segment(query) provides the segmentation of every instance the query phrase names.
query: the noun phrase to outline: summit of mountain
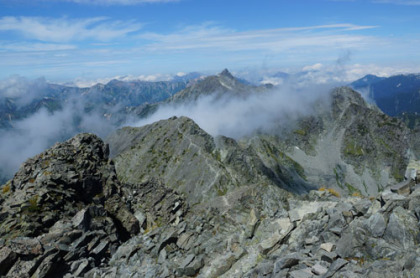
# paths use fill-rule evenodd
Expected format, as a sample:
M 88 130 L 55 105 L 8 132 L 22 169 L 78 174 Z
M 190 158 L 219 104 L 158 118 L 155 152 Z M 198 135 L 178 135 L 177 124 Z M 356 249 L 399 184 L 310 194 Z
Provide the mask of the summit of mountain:
M 114 159 L 118 176 L 121 181 L 132 183 L 139 183 L 152 178 L 159 178 L 169 187 L 183 194 L 193 203 L 225 194 L 238 187 L 253 184 L 272 184 L 295 193 L 303 193 L 312 188 L 299 174 L 302 170 L 290 161 L 289 164 L 278 164 L 276 168 L 268 168 L 251 148 L 244 147 L 233 139 L 222 136 L 213 137 L 200 128 L 194 121 L 185 117 L 174 117 L 167 120 L 162 120 L 153 124 L 135 128 L 131 127 L 125 127 L 110 135 L 106 141 L 110 144 L 111 155 Z M 288 161 L 285 156 L 284 161 Z
M 242 81 L 231 74 L 228 69 L 224 69 L 223 71 L 216 75 L 208 76 L 202 79 L 181 91 L 173 95 L 167 102 L 174 103 L 192 102 L 195 101 L 201 97 L 207 96 L 211 96 L 215 98 L 220 98 L 226 96 L 246 97 L 253 93 L 257 93 L 266 90 L 266 86 L 255 86 L 250 84 L 246 84 Z
M 280 150 L 301 166 L 307 179 L 310 183 L 333 188 L 344 194 L 352 194 L 356 192 L 363 195 L 374 195 L 381 191 L 389 185 L 403 180 L 406 169 L 410 159 L 410 155 L 416 148 L 409 138 L 410 131 L 399 119 L 388 116 L 375 107 L 369 104 L 355 91 L 347 87 L 342 87 L 332 90 L 330 104 L 321 108 L 317 113 L 301 119 L 295 128 L 279 137 L 268 134 L 261 135 L 257 140 Z M 267 149 L 259 149 L 258 153 L 267 153 Z
M 373 84 L 381 81 L 387 78 L 383 77 L 379 77 L 375 75 L 371 74 L 368 74 L 363 77 L 357 80 L 352 82 L 350 85 L 352 88 L 356 89 L 356 90 L 360 88 L 367 87 Z

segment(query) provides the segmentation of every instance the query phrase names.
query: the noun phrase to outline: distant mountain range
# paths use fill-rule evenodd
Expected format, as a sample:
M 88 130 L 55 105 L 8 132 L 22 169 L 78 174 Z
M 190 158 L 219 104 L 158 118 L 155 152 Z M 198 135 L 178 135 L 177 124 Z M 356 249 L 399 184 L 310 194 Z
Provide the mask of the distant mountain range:
M 385 113 L 391 116 L 402 116 L 403 113 L 420 113 L 420 74 L 408 74 L 406 75 L 397 75 L 386 78 L 374 76 L 375 75 L 368 75 L 351 83 L 350 86 L 356 90 L 361 91 L 369 98 L 373 100 L 380 109 Z
M 7 97 L 0 100 L 0 128 L 12 128 L 14 122 L 29 116 L 43 108 L 51 112 L 61 109 L 70 99 L 77 99 L 83 102 L 84 108 L 88 111 L 94 109 L 99 109 L 104 114 L 112 114 L 117 106 L 119 112 L 123 113 L 131 107 L 135 107 L 147 103 L 153 103 L 165 100 L 186 87 L 190 79 L 185 76 L 169 81 L 152 82 L 138 81 L 132 81 L 128 82 L 116 80 L 113 80 L 106 84 L 98 84 L 88 88 L 71 87 L 53 84 L 46 84 L 45 88 L 34 97 L 30 103 L 23 105 L 19 105 L 18 100 L 14 98 Z M 196 77 L 195 74 L 190 77 Z M 115 119 L 118 121 L 122 119 Z
M 388 116 L 350 87 L 339 87 L 314 97 L 311 90 L 302 95 L 272 86 L 253 86 L 237 80 L 227 69 L 219 74 L 186 83 L 143 83 L 114 81 L 82 90 L 48 86 L 50 95 L 33 104 L 33 111 L 45 106 L 50 112 L 65 109 L 72 100 L 71 93 L 83 100 L 82 110 L 107 112 L 100 117 L 114 119 L 119 115 L 151 115 L 152 111 L 187 106 L 206 110 L 205 119 L 223 124 L 234 116 L 244 117 L 247 121 L 229 125 L 229 129 L 254 127 L 253 132 L 232 138 L 220 133 L 211 135 L 193 119 L 182 116 L 173 116 L 135 127 L 117 128 L 104 141 L 94 134 L 82 133 L 55 145 L 26 160 L 12 178 L 0 187 L 0 276 L 11 277 L 262 277 L 417 277 L 420 272 L 418 260 L 420 231 L 418 223 L 420 212 L 420 190 L 415 170 L 420 170 L 420 131 L 409 129 L 399 118 Z M 3 129 L 3 136 L 20 127 L 11 120 L 9 129 Z M 84 111 L 75 110 L 61 116 L 73 116 Z M 6 105 L 19 105 L 9 99 Z M 260 125 L 275 122 L 266 129 Z M 361 82 L 378 79 L 372 76 Z M 6 158 L 11 159 L 16 154 L 10 153 Z M 211 111 L 210 106 L 223 109 Z M 241 108 L 245 113 L 235 114 Z M 33 133 L 46 133 L 44 129 Z
M 232 150 L 233 146 L 245 148 L 248 158 L 244 160 L 255 165 L 247 166 L 248 171 L 259 169 L 257 176 L 266 176 L 270 181 L 291 192 L 300 193 L 322 184 L 345 194 L 358 192 L 364 195 L 376 194 L 389 184 L 403 179 L 408 162 L 406 154 L 413 144 L 406 136 L 411 132 L 400 120 L 389 117 L 367 102 L 356 92 L 345 86 L 325 94 L 332 102 L 313 103 L 318 106 L 313 113 L 300 119 L 297 123 L 290 123 L 292 129 L 279 124 L 270 131 L 259 131 L 252 136 L 240 139 L 241 144 L 229 143 L 229 150 L 236 154 L 245 150 Z M 144 177 L 163 178 L 168 186 L 178 188 L 184 169 L 180 166 L 192 158 L 179 154 L 185 154 L 191 146 L 184 145 L 183 138 L 176 137 L 180 129 L 187 129 L 194 135 L 188 138 L 196 148 L 203 148 L 199 152 L 204 161 L 196 161 L 192 167 L 203 169 L 207 167 L 214 169 L 220 166 L 220 162 L 214 161 L 214 165 L 209 165 L 210 161 L 218 157 L 217 153 L 228 153 L 221 146 L 225 146 L 227 139 L 219 138 L 212 139 L 201 135 L 200 127 L 194 123 L 185 119 L 171 119 L 140 128 L 125 128 L 113 134 L 109 139 L 112 155 L 120 154 L 115 158 L 117 170 L 121 174 L 120 178 L 125 181 L 142 182 Z M 261 86 L 245 85 L 225 69 L 221 74 L 207 77 L 179 92 L 161 104 L 150 104 L 147 109 L 152 115 L 159 105 L 180 104 L 198 105 L 200 98 L 212 96 L 212 100 L 224 97 L 238 101 L 257 95 L 263 96 L 276 93 L 272 86 Z M 194 179 L 209 188 L 227 190 L 228 185 L 225 173 L 219 177 L 224 181 L 211 180 L 207 175 L 200 180 Z M 232 165 L 225 163 L 222 168 L 230 174 L 236 171 Z M 233 184 L 241 183 L 239 177 L 246 177 L 246 172 L 237 174 Z M 221 105 L 218 103 L 206 102 L 207 105 Z M 263 111 L 255 111 L 255 118 Z M 144 142 L 155 142 L 151 145 L 145 145 Z M 245 159 L 238 157 L 234 161 Z M 209 185 L 209 181 L 218 185 Z M 205 153 L 210 156 L 204 159 Z M 178 158 L 173 161 L 175 154 Z M 184 183 L 191 184 L 191 180 Z
M 148 82 L 144 81 L 128 81 L 112 80 L 106 84 L 99 84 L 86 88 L 72 87 L 55 84 L 50 84 L 41 79 L 30 82 L 24 86 L 18 83 L 8 87 L 4 86 L 0 92 L 0 143 L 3 149 L 13 152 L 17 148 L 22 154 L 14 154 L 15 159 L 8 159 L 6 153 L 0 159 L 0 183 L 11 177 L 11 168 L 14 172 L 18 166 L 20 156 L 33 155 L 56 142 L 65 140 L 80 132 L 95 132 L 102 136 L 106 136 L 108 132 L 120 126 L 130 118 L 142 117 L 136 113 L 139 108 L 151 103 L 157 103 L 165 100 L 182 90 L 199 79 L 201 75 L 197 73 L 193 73 L 178 77 L 171 81 Z M 40 116 L 55 123 L 48 127 L 48 123 L 40 124 Z M 49 130 L 48 134 L 41 134 L 45 131 L 37 131 L 35 126 L 43 126 Z M 21 92 L 16 96 L 11 96 L 17 92 Z M 32 146 L 37 149 L 32 150 Z
M 112 80 L 106 84 L 97 84 L 91 87 L 85 88 L 72 87 L 46 83 L 39 86 L 33 86 L 38 92 L 30 94 L 32 97 L 31 101 L 22 104 L 19 98 L 6 97 L 0 98 L 0 130 L 14 130 L 15 124 L 21 120 L 29 118 L 39 111 L 45 110 L 52 114 L 65 108 L 72 102 L 77 102 L 80 110 L 74 111 L 72 125 L 67 132 L 61 132 L 55 137 L 50 139 L 49 144 L 72 137 L 76 132 L 89 131 L 82 123 L 84 114 L 94 113 L 108 123 L 112 129 L 120 126 L 130 118 L 135 119 L 143 118 L 152 115 L 162 104 L 169 105 L 192 103 L 203 97 L 210 96 L 215 99 L 226 96 L 243 99 L 256 94 L 264 94 L 272 89 L 273 85 L 269 83 L 258 86 L 233 76 L 226 68 L 225 70 L 216 75 L 205 77 L 198 73 L 192 73 L 176 77 L 171 81 L 149 82 Z M 419 127 L 420 119 L 415 113 L 420 113 L 420 75 L 410 74 L 412 75 L 400 75 L 386 78 L 368 75 L 350 84 L 355 90 L 367 92 L 367 96 L 373 100 L 382 111 L 391 116 L 398 115 L 410 128 Z M 310 142 L 314 137 L 313 133 L 307 135 L 306 124 L 296 132 L 290 134 L 289 139 L 305 142 Z M 286 73 L 280 72 L 272 76 L 276 78 L 287 79 L 292 77 Z M 330 122 L 331 126 L 336 125 L 329 120 L 324 117 L 316 119 L 317 123 L 323 123 Z M 401 176 L 401 169 L 395 165 L 394 172 L 393 176 Z M 303 149 L 314 149 L 315 145 L 301 145 Z M 306 132 L 304 138 L 300 138 L 302 130 Z M 8 136 L 4 132 L 2 136 Z

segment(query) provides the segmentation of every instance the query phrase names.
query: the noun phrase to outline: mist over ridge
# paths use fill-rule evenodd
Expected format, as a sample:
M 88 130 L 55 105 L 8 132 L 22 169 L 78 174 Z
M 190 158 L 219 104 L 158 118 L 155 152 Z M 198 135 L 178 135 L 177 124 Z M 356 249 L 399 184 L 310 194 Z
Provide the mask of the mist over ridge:
M 316 113 L 319 106 L 328 106 L 330 102 L 330 90 L 335 87 L 332 85 L 315 85 L 296 88 L 288 84 L 272 88 L 262 92 L 253 92 L 252 94 L 245 96 L 227 93 L 220 95 L 215 92 L 209 95 L 201 96 L 196 100 L 183 103 L 167 103 L 160 105 L 157 111 L 145 119 L 133 123 L 128 122 L 127 125 L 132 126 L 141 126 L 174 116 L 185 116 L 190 118 L 211 135 L 216 136 L 221 135 L 237 139 L 251 135 L 256 132 L 273 133 L 277 133 L 283 129 L 292 129 L 298 119 Z
M 10 177 L 24 160 L 40 152 L 55 143 L 67 139 L 80 132 L 92 132 L 104 138 L 111 132 L 123 126 L 140 126 L 175 116 L 185 116 L 191 118 L 202 128 L 213 136 L 221 135 L 237 139 L 257 133 L 270 133 L 278 135 L 282 132 L 293 130 L 298 120 L 318 113 L 320 109 L 329 109 L 331 102 L 330 93 L 333 88 L 345 84 L 343 80 L 346 71 L 344 63 L 345 56 L 336 61 L 334 66 L 336 78 L 332 69 L 319 64 L 304 68 L 303 73 L 289 74 L 278 72 L 272 75 L 274 86 L 270 85 L 267 77 L 260 77 L 258 82 L 249 83 L 244 79 L 237 78 L 227 71 L 226 76 L 222 73 L 205 77 L 198 73 L 178 74 L 169 81 L 144 81 L 132 79 L 111 80 L 106 84 L 97 84 L 91 87 L 82 88 L 51 84 L 43 78 L 32 80 L 17 75 L 0 81 L 0 107 L 3 112 L 0 116 L 2 132 L 0 136 L 0 150 L 3 154 L 0 158 L 0 174 Z M 186 93 L 194 95 L 193 99 L 187 99 L 177 102 L 175 97 Z M 157 111 L 142 114 L 149 104 Z M 362 94 L 368 102 L 374 103 L 365 92 L 361 90 Z M 13 108 L 21 117 L 14 119 Z M 213 80 L 210 86 L 207 80 Z
M 311 86 L 288 83 L 270 89 L 264 88 L 264 92 L 255 92 L 251 90 L 247 96 L 231 93 L 219 95 L 211 90 L 207 96 L 198 97 L 197 102 L 167 103 L 160 104 L 158 111 L 145 119 L 137 120 L 136 109 L 125 109 L 132 101 L 118 96 L 121 91 L 133 100 L 134 95 L 127 94 L 137 81 L 112 81 L 105 85 L 100 84 L 87 88 L 79 88 L 50 84 L 43 78 L 32 80 L 18 76 L 13 76 L 8 79 L 0 81 L 0 105 L 3 111 L 3 121 L 6 125 L 0 135 L 0 151 L 4 154 L 0 157 L 1 173 L 9 178 L 24 160 L 42 151 L 58 141 L 62 141 L 80 132 L 91 132 L 105 137 L 112 131 L 125 125 L 142 125 L 174 116 L 186 116 L 191 118 L 212 135 L 223 135 L 237 139 L 257 131 L 266 132 L 275 129 L 288 128 L 300 117 L 313 113 L 313 102 L 327 101 L 328 91 L 334 86 L 315 84 Z M 196 73 L 189 75 L 179 75 L 175 81 L 165 81 L 168 87 L 177 82 L 189 82 L 189 78 L 196 78 L 200 76 Z M 13 108 L 21 118 L 14 119 Z M 162 84 L 158 82 L 143 82 L 147 84 Z M 231 76 L 233 82 L 242 82 Z M 245 84 L 244 89 L 253 88 Z M 193 82 L 201 83 L 202 78 Z M 169 98 L 169 94 L 160 99 Z

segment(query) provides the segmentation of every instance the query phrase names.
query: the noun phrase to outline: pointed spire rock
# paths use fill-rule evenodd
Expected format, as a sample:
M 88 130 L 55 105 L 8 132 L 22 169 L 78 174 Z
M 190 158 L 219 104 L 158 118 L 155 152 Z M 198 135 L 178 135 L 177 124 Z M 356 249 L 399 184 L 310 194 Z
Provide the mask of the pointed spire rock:
M 228 69 L 225 68 L 225 69 L 218 75 L 227 77 L 233 79 L 234 79 L 234 76 L 230 73 Z

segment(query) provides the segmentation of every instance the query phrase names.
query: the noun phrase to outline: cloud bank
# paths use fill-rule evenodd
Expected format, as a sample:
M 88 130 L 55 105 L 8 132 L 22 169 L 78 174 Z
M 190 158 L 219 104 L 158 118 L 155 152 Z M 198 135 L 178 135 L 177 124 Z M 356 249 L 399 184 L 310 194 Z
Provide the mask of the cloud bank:
M 14 75 L 6 79 L 0 80 L 0 101 L 2 101 L 6 98 L 12 98 L 18 106 L 23 106 L 28 104 L 46 90 L 47 84 L 45 78 L 39 78 L 34 80 L 30 80 L 18 75 Z
M 276 132 L 293 127 L 299 118 L 313 114 L 315 111 L 316 104 L 324 103 L 325 104 L 329 103 L 329 95 L 330 85 L 315 85 L 308 87 L 297 88 L 290 84 L 288 84 L 268 92 L 262 93 L 255 93 L 246 98 L 227 96 L 220 97 L 212 95 L 199 98 L 196 102 L 179 105 L 169 104 L 160 107 L 157 112 L 152 115 L 148 118 L 128 125 L 141 126 L 174 116 L 185 116 L 194 120 L 200 127 L 213 136 L 222 135 L 234 138 L 239 139 L 245 136 L 249 136 L 256 132 Z
M 46 42 L 70 42 L 86 40 L 109 41 L 126 36 L 130 33 L 138 31 L 142 28 L 142 24 L 133 20 L 131 21 L 121 21 L 111 20 L 106 17 L 99 17 L 79 19 L 59 18 L 33 17 L 28 17 L 24 16 L 18 17 L 14 16 L 0 17 L 0 31 L 11 31 L 16 32 L 29 39 L 34 39 Z
M 2 177 L 11 178 L 11 175 L 16 172 L 22 162 L 52 146 L 56 142 L 63 141 L 81 132 L 91 132 L 103 137 L 116 128 L 116 124 L 113 121 L 106 118 L 100 108 L 95 107 L 89 112 L 86 111 L 86 101 L 80 97 L 74 97 L 61 104 L 62 108 L 53 112 L 49 112 L 46 108 L 42 108 L 33 114 L 26 118 L 12 122 L 14 128 L 8 129 L 2 129 L 0 133 L 0 182 Z M 32 91 L 31 84 L 35 86 L 40 86 L 39 83 L 46 83 L 43 79 L 32 81 L 24 79 L 21 83 L 18 78 L 11 78 L 7 86 L 4 86 L 5 80 L 0 85 L 6 88 L 1 91 L 3 96 L 12 97 L 17 97 L 16 101 L 22 100 L 27 102 L 26 96 L 31 92 L 33 97 L 39 97 L 42 91 Z M 115 107 L 116 111 L 120 107 Z
M 293 48 L 316 47 L 327 47 L 331 50 L 337 48 L 362 47 L 374 42 L 376 38 L 363 35 L 347 34 L 347 32 L 377 28 L 377 26 L 367 25 L 343 24 L 318 25 L 312 26 L 269 29 L 248 31 L 238 31 L 220 27 L 209 22 L 201 25 L 193 26 L 189 26 L 181 30 L 168 34 L 148 33 L 142 34 L 138 37 L 151 41 L 148 47 L 149 50 L 163 51 L 174 50 L 203 49 L 203 48 L 220 49 L 235 51 L 251 50 L 262 49 L 277 52 L 281 52 Z

